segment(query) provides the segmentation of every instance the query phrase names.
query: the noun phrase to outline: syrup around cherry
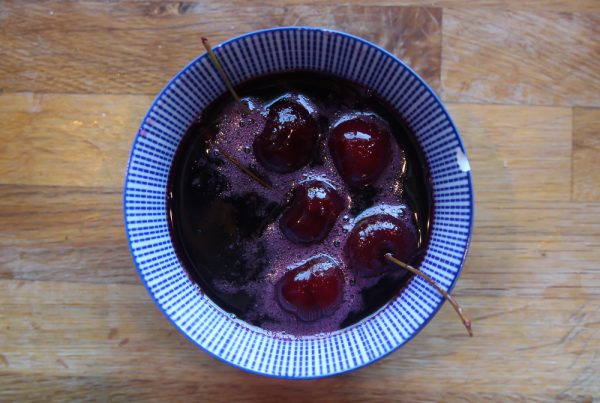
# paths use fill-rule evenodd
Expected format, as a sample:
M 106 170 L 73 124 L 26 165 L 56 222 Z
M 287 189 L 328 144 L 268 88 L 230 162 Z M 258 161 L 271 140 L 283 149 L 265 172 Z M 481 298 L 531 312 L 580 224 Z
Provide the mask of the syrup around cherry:
M 249 323 L 271 331 L 302 335 L 334 331 L 360 321 L 388 302 L 404 287 L 408 276 L 383 264 L 379 268 L 368 262 L 380 256 L 359 256 L 361 247 L 373 244 L 373 239 L 364 243 L 352 241 L 353 229 L 369 223 L 369 218 L 358 219 L 366 210 L 374 209 L 374 215 L 392 214 L 387 223 L 410 222 L 417 228 L 407 236 L 407 249 L 414 247 L 414 232 L 421 248 L 427 244 L 431 202 L 427 171 L 423 169 L 422 159 L 400 117 L 364 88 L 339 78 L 306 72 L 294 72 L 260 78 L 239 86 L 237 90 L 251 110 L 248 114 L 226 95 L 211 104 L 190 128 L 179 146 L 169 178 L 170 231 L 178 256 L 191 279 L 222 309 Z M 251 170 L 272 183 L 274 189 L 265 189 L 229 163 L 218 150 L 226 151 Z M 402 212 L 377 210 L 378 206 L 405 206 Z M 357 244 L 353 259 L 357 264 L 349 264 L 348 251 L 352 243 Z M 384 246 L 391 234 L 377 237 Z M 215 134 L 209 142 L 204 132 Z M 360 164 L 347 163 L 353 159 L 360 159 Z M 370 272 L 364 264 L 375 267 Z

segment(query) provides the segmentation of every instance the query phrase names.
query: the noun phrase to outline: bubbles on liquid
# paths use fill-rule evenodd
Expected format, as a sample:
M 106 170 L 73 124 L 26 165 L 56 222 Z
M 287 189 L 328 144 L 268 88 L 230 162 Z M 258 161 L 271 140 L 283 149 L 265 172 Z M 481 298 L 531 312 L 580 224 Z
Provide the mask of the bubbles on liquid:
M 336 239 L 333 243 L 335 247 L 339 247 L 341 243 L 340 240 Z
M 352 286 L 354 286 L 356 283 L 356 279 L 352 278 L 349 281 L 349 285 Z
M 243 151 L 247 154 L 249 154 L 251 151 L 251 147 L 249 146 L 244 146 Z
M 216 157 L 220 156 L 220 153 L 218 149 L 214 149 L 212 150 L 212 154 L 215 158 Z
M 347 220 L 348 222 L 350 218 L 349 215 L 344 215 L 343 217 L 343 221 L 347 222 Z

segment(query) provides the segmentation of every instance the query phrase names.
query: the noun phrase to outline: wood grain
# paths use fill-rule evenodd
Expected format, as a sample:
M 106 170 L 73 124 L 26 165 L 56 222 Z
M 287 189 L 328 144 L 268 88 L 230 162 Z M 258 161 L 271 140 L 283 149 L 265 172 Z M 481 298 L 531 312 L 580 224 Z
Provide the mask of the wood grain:
M 4 122 L 0 137 L 0 152 L 3 157 L 0 161 L 0 184 L 55 185 L 89 187 L 105 186 L 118 187 L 122 186 L 129 150 L 142 118 L 153 98 L 148 96 L 116 96 L 44 94 L 6 94 L 0 94 L 0 119 Z
M 589 109 L 575 108 L 573 114 L 573 199 L 579 201 L 600 201 L 600 109 Z
M 137 273 L 133 267 L 124 232 L 121 189 L 76 187 L 0 185 L 0 251 L 0 279 L 16 279 L 38 281 L 125 283 L 139 284 Z
M 599 263 L 600 259 L 600 235 L 597 230 L 600 219 L 600 205 L 589 203 L 555 202 L 482 202 L 477 203 L 476 220 L 466 273 L 461 278 L 462 291 L 468 295 L 508 297 L 513 296 L 528 296 L 561 300 L 576 298 L 587 298 L 598 301 L 600 297 Z
M 7 92 L 35 91 L 46 92 L 156 94 L 167 81 L 189 61 L 203 53 L 200 36 L 208 36 L 214 44 L 246 32 L 275 26 L 298 25 L 312 25 L 338 29 L 359 35 L 383 46 L 404 59 L 420 73 L 435 88 L 439 90 L 441 42 L 441 9 L 425 8 L 346 6 L 326 5 L 319 7 L 304 5 L 254 7 L 246 5 L 229 6 L 213 4 L 144 2 L 137 3 L 121 2 L 114 3 L 90 2 L 36 2 L 24 7 L 17 2 L 0 3 L 0 55 L 0 71 L 7 73 L 0 76 L 0 88 Z
M 571 169 L 571 131 L 572 117 L 570 108 L 544 107 L 527 107 L 492 105 L 458 104 L 449 104 L 449 110 L 464 140 L 472 168 L 477 201 L 549 200 L 563 201 L 570 199 Z
M 578 106 L 600 106 L 600 13 L 568 13 L 513 11 L 491 11 L 475 9 L 444 10 L 444 34 L 443 56 L 444 60 L 442 74 L 444 99 L 450 101 L 482 103 L 493 103 Z
M 447 8 L 453 8 L 457 9 L 474 7 L 494 11 L 500 9 L 524 10 L 533 11 L 560 11 L 564 12 L 583 11 L 600 11 L 600 3 L 596 0 L 571 0 L 567 1 L 561 0 L 347 0 L 343 3 L 348 5 L 391 6 L 405 6 Z M 321 0 L 256 0 L 251 3 L 255 6 L 267 6 L 276 7 L 302 4 L 322 7 L 325 3 Z M 132 2 L 161 4 L 168 8 L 172 4 L 206 4 L 207 0 L 120 0 L 120 2 Z M 247 0 L 228 0 L 227 5 L 247 6 Z M 84 0 L 88 2 L 98 2 L 107 3 L 116 2 L 113 0 Z
M 235 397 L 244 396 L 240 401 L 278 402 L 283 398 L 301 402 L 305 399 L 317 399 L 324 402 L 333 402 L 338 400 L 333 396 L 342 396 L 345 402 L 359 402 L 375 400 L 385 400 L 389 397 L 381 390 L 365 390 L 360 388 L 369 381 L 356 383 L 354 378 L 349 377 L 344 381 L 323 380 L 316 382 L 309 381 L 294 385 L 289 381 L 280 381 L 276 382 L 243 380 L 224 385 L 219 390 L 204 386 L 203 382 L 174 380 L 160 383 L 161 387 L 154 389 L 157 381 L 133 379 L 126 381 L 115 377 L 97 376 L 50 376 L 30 375 L 25 379 L 17 374 L 9 373 L 0 377 L 4 383 L 13 385 L 23 399 L 29 401 L 42 401 L 52 396 L 71 401 L 90 401 L 90 390 L 94 390 L 93 397 L 103 401 L 176 401 L 200 400 L 204 402 L 222 402 L 223 390 L 236 389 Z M 395 393 L 394 401 L 451 401 L 470 402 L 493 401 L 528 402 L 540 402 L 557 401 L 590 403 L 593 399 L 593 395 L 580 395 L 573 393 L 536 395 L 512 393 L 480 393 L 435 391 L 425 392 L 402 391 L 387 387 L 393 380 L 386 380 L 386 384 L 376 383 Z M 0 398 L 7 393 L 0 392 Z
M 477 323 L 477 338 L 466 338 L 450 307 L 446 307 L 423 333 L 399 352 L 366 370 L 331 379 L 299 383 L 257 377 L 219 363 L 193 346 L 171 327 L 149 300 L 141 285 L 78 284 L 3 280 L 0 284 L 0 309 L 5 329 L 2 344 L 4 374 L 31 374 L 34 378 L 49 379 L 59 385 L 55 377 L 65 377 L 65 384 L 100 380 L 127 393 L 127 378 L 157 392 L 165 397 L 184 397 L 176 386 L 213 396 L 232 386 L 240 396 L 257 402 L 263 396 L 316 400 L 334 396 L 341 400 L 361 400 L 395 396 L 404 401 L 415 395 L 425 399 L 442 398 L 448 389 L 476 400 L 487 395 L 534 397 L 597 395 L 600 390 L 593 377 L 600 364 L 600 356 L 594 353 L 599 349 L 600 312 L 597 305 L 583 298 L 556 301 L 539 298 L 499 297 L 470 297 L 457 293 Z M 424 389 L 420 382 L 427 376 L 437 380 Z M 532 371 L 523 363 L 535 361 L 536 370 Z M 557 354 L 564 365 L 557 365 Z M 144 393 L 138 385 L 133 391 Z
M 600 124 L 599 101 L 600 1 L 517 0 L 350 0 L 342 6 L 315 0 L 275 0 L 215 2 L 199 1 L 112 0 L 76 2 L 0 2 L 0 258 L 0 401 L 242 401 L 592 401 L 600 398 L 600 183 L 598 159 Z M 156 308 L 140 282 L 129 254 L 123 228 L 121 187 L 130 145 L 148 105 L 170 76 L 201 51 L 197 39 L 204 33 L 216 43 L 243 32 L 270 25 L 324 25 L 355 33 L 381 44 L 404 58 L 443 94 L 465 143 L 473 171 L 476 206 L 475 224 L 470 254 L 454 293 L 474 321 L 475 338 L 468 339 L 450 306 L 445 306 L 425 330 L 399 351 L 369 367 L 340 377 L 304 382 L 269 379 L 249 374 L 219 362 L 185 340 Z

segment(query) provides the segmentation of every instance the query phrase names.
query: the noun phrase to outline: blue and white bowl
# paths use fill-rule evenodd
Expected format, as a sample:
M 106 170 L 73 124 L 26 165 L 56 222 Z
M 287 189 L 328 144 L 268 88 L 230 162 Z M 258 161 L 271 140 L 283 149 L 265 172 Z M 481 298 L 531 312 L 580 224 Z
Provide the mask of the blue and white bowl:
M 188 127 L 208 104 L 226 91 L 226 87 L 207 56 L 203 54 L 193 61 L 172 79 L 158 96 L 148 111 L 134 140 L 125 179 L 124 200 L 125 225 L 131 253 L 143 282 L 158 306 L 177 328 L 194 343 L 212 355 L 234 366 L 259 374 L 288 378 L 317 378 L 347 372 L 374 362 L 402 346 L 419 332 L 439 310 L 444 301 L 437 291 L 420 278 L 413 278 L 403 293 L 376 314 L 351 327 L 324 336 L 293 339 L 277 338 L 228 315 L 209 299 L 190 281 L 175 252 L 169 233 L 166 204 L 167 178 L 177 147 Z M 360 38 L 344 33 L 309 27 L 289 27 L 253 32 L 228 41 L 213 49 L 235 84 L 259 76 L 286 70 L 313 70 L 337 75 L 373 89 L 405 118 L 422 150 L 429 168 L 433 190 L 433 211 L 430 242 L 421 269 L 448 291 L 454 286 L 465 260 L 471 237 L 473 218 L 473 193 L 470 169 L 459 134 L 446 109 L 432 90 L 420 77 L 398 58 L 381 48 Z

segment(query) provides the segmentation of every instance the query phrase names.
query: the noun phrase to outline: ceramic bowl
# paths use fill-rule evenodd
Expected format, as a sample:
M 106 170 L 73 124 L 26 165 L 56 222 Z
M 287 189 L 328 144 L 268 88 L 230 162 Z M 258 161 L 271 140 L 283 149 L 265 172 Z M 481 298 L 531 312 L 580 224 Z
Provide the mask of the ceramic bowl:
M 445 302 L 437 291 L 420 278 L 413 278 L 401 294 L 372 316 L 350 327 L 324 336 L 289 339 L 278 338 L 229 315 L 210 300 L 190 281 L 175 252 L 167 221 L 166 196 L 168 175 L 178 144 L 190 124 L 208 104 L 227 90 L 206 54 L 202 54 L 174 77 L 159 94 L 144 118 L 132 146 L 124 188 L 124 209 L 126 233 L 134 262 L 149 293 L 165 316 L 191 341 L 205 351 L 229 364 L 258 374 L 295 379 L 330 376 L 353 370 L 374 362 L 402 346 L 424 328 Z M 421 269 L 448 291 L 454 286 L 465 260 L 471 236 L 474 206 L 471 173 L 463 144 L 456 128 L 443 104 L 429 86 L 401 60 L 383 49 L 363 39 L 345 33 L 310 27 L 290 27 L 257 31 L 237 37 L 216 47 L 213 51 L 223 63 L 231 80 L 236 84 L 255 77 L 288 70 L 313 70 L 337 75 L 371 88 L 402 115 L 413 132 L 426 160 L 431 177 L 433 204 L 430 241 Z

